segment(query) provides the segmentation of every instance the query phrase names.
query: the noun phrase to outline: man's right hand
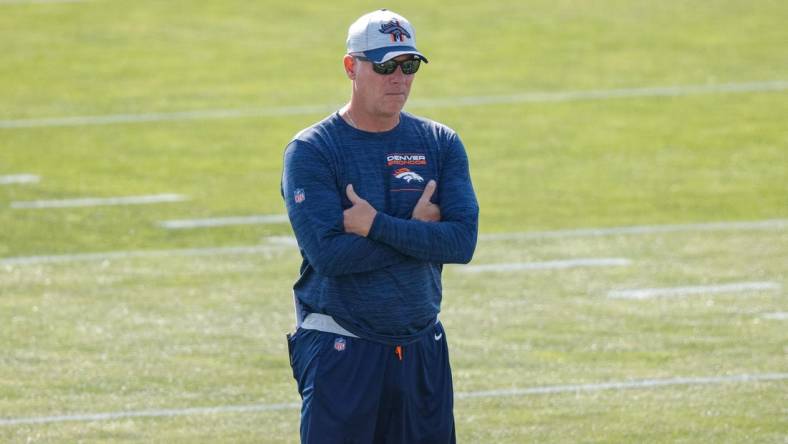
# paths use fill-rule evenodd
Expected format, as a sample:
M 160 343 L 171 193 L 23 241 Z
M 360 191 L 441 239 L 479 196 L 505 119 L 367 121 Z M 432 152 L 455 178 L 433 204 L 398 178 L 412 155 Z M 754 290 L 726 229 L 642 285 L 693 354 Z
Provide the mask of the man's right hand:
M 348 184 L 346 188 L 346 193 L 348 198 L 351 202 L 353 206 L 343 211 L 343 221 L 345 232 L 355 234 L 366 237 L 367 236 L 376 216 L 377 212 L 367 201 L 358 196 L 355 192 L 352 184 Z
M 439 222 L 441 219 L 440 207 L 437 205 L 432 203 L 430 200 L 437 187 L 435 180 L 430 180 L 427 184 L 413 211 L 412 219 L 427 222 Z

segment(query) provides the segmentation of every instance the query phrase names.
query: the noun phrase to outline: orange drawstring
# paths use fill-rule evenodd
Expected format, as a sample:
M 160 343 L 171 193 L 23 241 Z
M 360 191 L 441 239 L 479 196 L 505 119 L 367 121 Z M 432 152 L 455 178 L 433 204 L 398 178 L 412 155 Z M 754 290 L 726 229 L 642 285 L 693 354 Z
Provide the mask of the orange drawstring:
M 402 347 L 403 346 L 397 345 L 395 349 L 395 353 L 398 357 L 401 362 L 403 359 L 403 351 Z

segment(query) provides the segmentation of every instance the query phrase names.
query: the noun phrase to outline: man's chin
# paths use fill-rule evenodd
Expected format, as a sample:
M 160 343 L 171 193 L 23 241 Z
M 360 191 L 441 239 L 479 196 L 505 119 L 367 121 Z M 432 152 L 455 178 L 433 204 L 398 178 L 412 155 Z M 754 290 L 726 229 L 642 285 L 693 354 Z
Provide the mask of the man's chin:
M 406 101 L 406 97 L 398 96 L 395 100 L 393 96 L 387 96 L 384 100 L 380 109 L 381 114 L 390 117 L 397 116 L 401 112 L 405 105 Z
M 394 103 L 398 102 L 405 103 L 407 99 L 407 94 L 386 94 L 384 97 L 384 101 L 387 102 L 394 102 Z

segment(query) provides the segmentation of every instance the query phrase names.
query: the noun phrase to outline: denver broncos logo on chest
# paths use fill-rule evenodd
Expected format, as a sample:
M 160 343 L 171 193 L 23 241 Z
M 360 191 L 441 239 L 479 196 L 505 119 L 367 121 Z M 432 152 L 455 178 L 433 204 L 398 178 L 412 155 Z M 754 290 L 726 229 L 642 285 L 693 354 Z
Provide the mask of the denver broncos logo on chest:
M 390 153 L 386 155 L 386 166 L 389 167 L 392 175 L 392 186 L 391 191 L 421 191 L 425 182 L 423 175 L 428 164 L 426 155 L 421 153 Z
M 394 171 L 395 178 L 403 180 L 408 183 L 414 182 L 424 182 L 423 177 L 407 168 L 401 168 Z

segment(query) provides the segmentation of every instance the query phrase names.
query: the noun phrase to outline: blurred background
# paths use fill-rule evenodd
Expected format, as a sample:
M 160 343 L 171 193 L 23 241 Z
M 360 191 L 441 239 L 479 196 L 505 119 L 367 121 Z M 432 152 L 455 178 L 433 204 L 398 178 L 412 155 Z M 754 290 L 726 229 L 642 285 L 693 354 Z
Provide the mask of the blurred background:
M 494 265 L 478 273 L 448 267 L 443 319 L 450 333 L 458 393 L 637 378 L 786 373 L 784 284 L 788 254 L 788 130 L 788 2 L 774 0 L 646 1 L 609 0 L 378 2 L 0 0 L 0 349 L 0 440 L 11 442 L 297 442 L 298 409 L 260 407 L 298 402 L 282 339 L 290 324 L 290 293 L 299 262 L 279 191 L 283 149 L 295 133 L 339 108 L 350 96 L 341 63 L 348 25 L 364 13 L 384 6 L 407 17 L 415 27 L 418 47 L 431 61 L 418 72 L 406 110 L 448 124 L 464 139 L 481 208 L 481 239 L 473 265 Z M 781 376 L 766 382 L 693 390 L 680 388 L 640 395 L 629 392 L 458 400 L 458 433 L 463 442 L 784 442 L 786 380 Z M 240 405 L 257 405 L 253 413 L 181 414 L 107 420 L 21 421 L 58 415 Z M 622 267 L 522 272 L 531 264 L 582 258 L 618 258 Z M 697 290 L 635 303 L 610 296 L 609 291 L 691 287 Z

